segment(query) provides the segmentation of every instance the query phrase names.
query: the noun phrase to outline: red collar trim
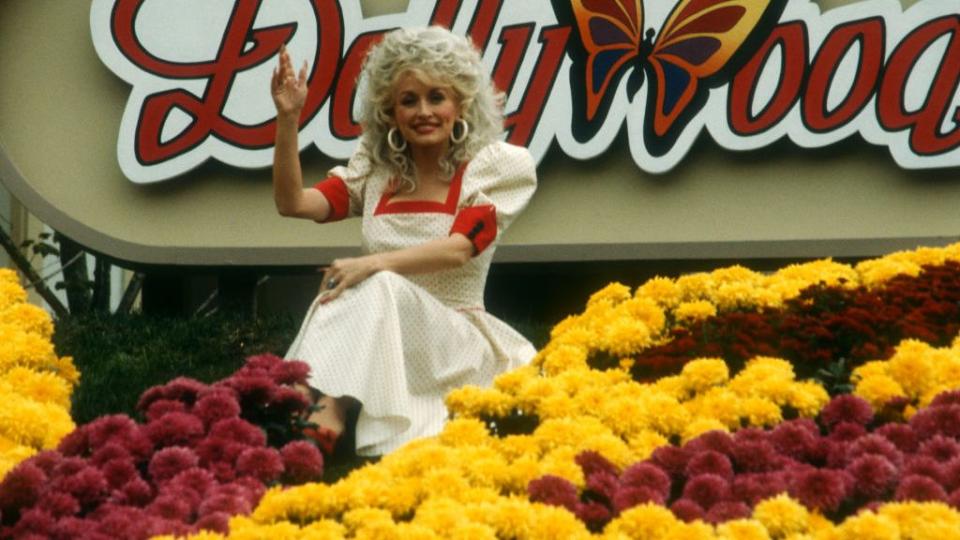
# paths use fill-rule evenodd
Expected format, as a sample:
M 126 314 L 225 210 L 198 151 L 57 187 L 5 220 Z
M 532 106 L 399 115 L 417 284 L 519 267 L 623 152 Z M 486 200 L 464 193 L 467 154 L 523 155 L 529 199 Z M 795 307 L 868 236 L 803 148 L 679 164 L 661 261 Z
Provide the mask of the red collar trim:
M 390 200 L 394 193 L 388 190 L 384 191 L 373 215 L 407 213 L 443 213 L 455 215 L 461 192 L 462 177 L 466 164 L 461 164 L 457 169 L 451 179 L 445 202 L 417 200 L 407 200 L 391 202 Z

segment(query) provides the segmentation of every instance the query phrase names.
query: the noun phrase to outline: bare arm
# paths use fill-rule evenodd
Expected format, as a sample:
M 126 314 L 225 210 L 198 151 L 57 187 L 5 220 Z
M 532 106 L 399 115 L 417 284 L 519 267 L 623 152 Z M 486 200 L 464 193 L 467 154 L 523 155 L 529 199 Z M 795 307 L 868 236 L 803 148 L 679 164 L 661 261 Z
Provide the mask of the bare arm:
M 401 274 L 412 274 L 427 273 L 459 267 L 469 261 L 475 251 L 471 241 L 464 235 L 456 233 L 449 236 L 433 240 L 423 244 L 392 251 L 372 254 L 359 257 L 335 260 L 325 271 L 321 286 L 327 293 L 321 302 L 325 303 L 335 299 L 346 289 L 362 281 L 374 273 L 386 270 Z M 328 290 L 328 285 L 332 279 L 336 284 L 334 288 Z
M 273 166 L 273 188 L 276 207 L 280 215 L 322 221 L 330 215 L 330 204 L 320 191 L 312 188 L 304 189 L 298 144 L 299 117 L 307 96 L 306 71 L 306 63 L 296 75 L 287 49 L 281 48 L 279 66 L 274 71 L 271 80 L 271 92 L 277 110 L 276 129 Z

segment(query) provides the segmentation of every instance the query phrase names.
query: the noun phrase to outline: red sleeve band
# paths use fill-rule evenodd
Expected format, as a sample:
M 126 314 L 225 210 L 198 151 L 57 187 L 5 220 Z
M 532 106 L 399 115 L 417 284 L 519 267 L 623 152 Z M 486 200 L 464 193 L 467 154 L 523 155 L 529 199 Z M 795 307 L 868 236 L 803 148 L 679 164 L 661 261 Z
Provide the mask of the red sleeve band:
M 461 209 L 455 217 L 450 233 L 460 233 L 467 237 L 475 247 L 475 255 L 480 253 L 496 239 L 497 234 L 496 211 L 494 205 L 480 205 Z
M 330 206 L 330 213 L 324 222 L 332 222 L 344 219 L 348 216 L 350 204 L 349 193 L 345 183 L 340 177 L 334 176 L 330 176 L 314 185 L 324 196 L 327 200 Z

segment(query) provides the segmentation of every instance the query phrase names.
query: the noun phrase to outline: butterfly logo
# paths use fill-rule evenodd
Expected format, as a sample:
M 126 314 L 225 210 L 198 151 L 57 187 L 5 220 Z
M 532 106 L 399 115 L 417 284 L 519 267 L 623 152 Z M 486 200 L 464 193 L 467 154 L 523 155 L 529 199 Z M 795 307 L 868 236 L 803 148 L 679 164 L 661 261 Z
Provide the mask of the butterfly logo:
M 746 52 L 752 52 L 755 43 L 766 38 L 785 7 L 787 0 L 682 0 L 675 5 L 658 32 L 644 28 L 643 0 L 553 0 L 555 11 L 562 24 L 570 25 L 580 40 L 571 39 L 568 50 L 574 65 L 570 80 L 576 114 L 582 114 L 573 124 L 574 137 L 582 141 L 590 140 L 596 134 L 603 122 L 621 78 L 630 72 L 626 90 L 630 101 L 647 78 L 648 84 L 644 142 L 652 156 L 662 156 L 672 148 L 683 128 L 705 105 L 708 88 L 727 83 L 741 66 Z

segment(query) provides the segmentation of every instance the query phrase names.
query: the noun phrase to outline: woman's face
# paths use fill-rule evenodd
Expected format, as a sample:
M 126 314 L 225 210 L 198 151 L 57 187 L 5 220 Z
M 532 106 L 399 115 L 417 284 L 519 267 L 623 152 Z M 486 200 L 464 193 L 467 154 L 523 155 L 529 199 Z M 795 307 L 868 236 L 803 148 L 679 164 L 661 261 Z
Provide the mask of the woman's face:
M 395 87 L 393 105 L 393 116 L 396 126 L 413 151 L 433 150 L 446 151 L 454 123 L 460 114 L 459 100 L 451 87 L 413 73 L 408 72 L 400 76 Z

